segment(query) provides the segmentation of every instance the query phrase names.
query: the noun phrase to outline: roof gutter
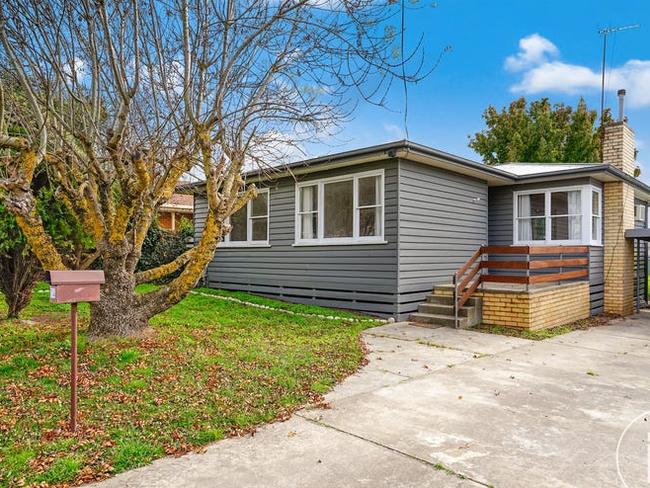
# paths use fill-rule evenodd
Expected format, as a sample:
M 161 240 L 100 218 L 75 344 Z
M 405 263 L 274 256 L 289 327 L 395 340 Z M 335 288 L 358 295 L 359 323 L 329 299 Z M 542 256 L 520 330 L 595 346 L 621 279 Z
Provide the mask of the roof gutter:
M 532 183 L 555 179 L 559 177 L 572 178 L 582 176 L 606 175 L 613 179 L 626 182 L 632 185 L 638 191 L 644 194 L 650 201 L 650 186 L 643 182 L 624 172 L 611 164 L 604 163 L 602 164 L 593 164 L 592 166 L 569 170 L 561 170 L 541 174 L 519 175 L 512 175 L 517 183 Z
M 480 163 L 475 162 L 464 158 L 428 147 L 405 141 L 404 146 L 395 153 L 397 157 L 427 164 L 434 162 L 436 167 L 440 167 L 455 172 L 471 176 L 491 182 L 509 183 L 513 183 L 515 179 L 514 175 L 499 169 Z

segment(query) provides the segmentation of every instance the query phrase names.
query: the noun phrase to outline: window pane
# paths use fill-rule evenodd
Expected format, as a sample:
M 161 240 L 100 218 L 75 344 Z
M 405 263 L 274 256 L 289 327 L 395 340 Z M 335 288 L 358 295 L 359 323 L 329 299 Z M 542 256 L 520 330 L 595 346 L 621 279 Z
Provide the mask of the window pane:
M 267 218 L 252 219 L 252 241 L 266 241 L 268 236 L 267 234 L 268 222 Z
M 521 241 L 544 240 L 546 239 L 546 218 L 525 218 L 518 220 L 518 240 Z
M 581 239 L 581 216 L 576 216 L 572 217 L 552 217 L 551 232 L 551 240 L 577 240 Z
M 568 217 L 552 217 L 551 236 L 551 240 L 568 240 L 568 229 L 569 225 L 568 221 Z
M 518 217 L 545 216 L 545 195 L 542 193 L 539 194 L 523 195 L 518 196 Z
M 311 213 L 307 214 L 300 215 L 301 223 L 301 230 L 300 239 L 317 239 L 318 222 L 316 213 Z
M 564 215 L 568 214 L 568 192 L 555 192 L 551 194 L 551 215 Z
M 598 240 L 598 236 L 600 223 L 600 218 L 595 216 L 593 217 L 592 218 L 592 240 L 596 241 Z
M 324 184 L 324 238 L 353 237 L 353 180 Z
M 381 236 L 381 223 L 382 207 L 376 207 L 374 208 L 359 209 L 359 234 L 361 237 L 372 236 Z
M 251 211 L 251 216 L 255 217 L 256 216 L 264 216 L 268 214 L 268 195 L 267 191 L 262 193 L 259 193 L 258 197 L 251 201 L 252 206 Z
M 635 220 L 645 222 L 646 218 L 646 209 L 645 205 L 641 204 L 637 204 L 636 206 L 635 204 L 635 213 L 634 211 L 635 216 Z
M 580 197 L 580 190 L 575 191 L 561 192 L 555 192 L 551 193 L 551 215 L 557 215 L 578 214 L 581 212 Z
M 599 194 L 593 190 L 592 195 L 592 214 L 595 215 L 600 215 L 600 201 Z
M 376 205 L 380 203 L 379 194 L 379 177 L 372 177 L 360 178 L 358 181 L 358 207 Z
M 247 208 L 245 204 L 244 206 L 230 217 L 230 222 L 232 229 L 230 235 L 230 241 L 247 241 Z
M 300 188 L 300 194 L 299 211 L 302 212 L 314 211 L 317 210 L 318 204 L 318 186 L 309 186 Z

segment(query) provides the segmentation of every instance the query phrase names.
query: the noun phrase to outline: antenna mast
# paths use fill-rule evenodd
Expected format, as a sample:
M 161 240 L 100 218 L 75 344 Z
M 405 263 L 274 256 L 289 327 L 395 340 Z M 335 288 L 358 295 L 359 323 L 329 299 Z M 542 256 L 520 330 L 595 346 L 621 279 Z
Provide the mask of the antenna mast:
M 610 27 L 601 29 L 597 32 L 603 36 L 602 66 L 601 71 L 601 87 L 600 110 L 600 163 L 604 162 L 604 114 L 605 92 L 606 57 L 608 36 L 611 34 L 623 31 L 640 28 L 640 24 L 634 24 L 618 27 Z
M 604 123 L 604 109 L 605 87 L 606 58 L 607 44 L 609 34 L 617 33 L 618 32 L 640 28 L 640 24 L 634 24 L 618 27 L 610 27 L 598 30 L 598 33 L 603 35 L 602 67 L 601 72 L 601 98 L 600 102 L 601 126 L 602 127 Z

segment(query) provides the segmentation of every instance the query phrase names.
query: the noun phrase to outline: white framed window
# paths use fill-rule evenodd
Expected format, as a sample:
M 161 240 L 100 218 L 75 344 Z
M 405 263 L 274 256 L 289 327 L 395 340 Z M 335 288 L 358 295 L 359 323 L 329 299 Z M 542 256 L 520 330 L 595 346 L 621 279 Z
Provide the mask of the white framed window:
M 634 213 L 635 217 L 635 221 L 640 221 L 645 223 L 647 221 L 646 214 L 647 212 L 646 205 L 642 203 L 643 204 L 635 204 L 635 211 Z
M 324 245 L 384 243 L 384 171 L 379 170 L 300 183 L 296 185 L 296 194 L 295 245 Z
M 582 186 L 523 191 L 514 193 L 514 210 L 513 227 L 515 244 L 583 244 L 600 245 L 602 241 L 602 197 L 601 192 L 598 188 L 587 185 Z
M 602 241 L 602 194 L 600 190 L 592 187 L 591 192 L 592 199 L 591 212 L 591 244 L 599 245 Z
M 228 222 L 232 227 L 230 233 L 225 236 L 223 241 L 219 246 L 226 247 L 240 247 L 269 246 L 269 189 L 259 189 L 257 197 L 249 201 L 246 205 L 230 216 Z

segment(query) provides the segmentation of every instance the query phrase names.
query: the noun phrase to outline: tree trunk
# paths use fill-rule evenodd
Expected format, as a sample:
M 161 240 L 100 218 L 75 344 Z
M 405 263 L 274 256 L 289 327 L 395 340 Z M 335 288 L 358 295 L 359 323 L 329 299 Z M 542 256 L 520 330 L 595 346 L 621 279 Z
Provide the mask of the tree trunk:
M 25 251 L 24 246 L 18 246 L 11 251 L 9 256 L 0 256 L 0 291 L 4 296 L 8 309 L 7 318 L 18 318 L 19 314 L 29 303 L 31 299 L 33 290 L 42 273 L 38 259 L 32 253 Z
M 35 282 L 25 289 L 17 291 L 13 294 L 5 297 L 7 304 L 8 310 L 7 315 L 7 319 L 18 318 L 20 313 L 29 303 L 31 299 L 33 290 Z
M 148 317 L 145 311 L 138 305 L 135 290 L 135 283 L 134 276 L 124 271 L 111 272 L 105 269 L 106 275 L 106 283 L 101 286 L 100 302 L 91 303 L 90 312 L 90 324 L 88 332 L 90 336 L 138 336 L 148 325 Z

